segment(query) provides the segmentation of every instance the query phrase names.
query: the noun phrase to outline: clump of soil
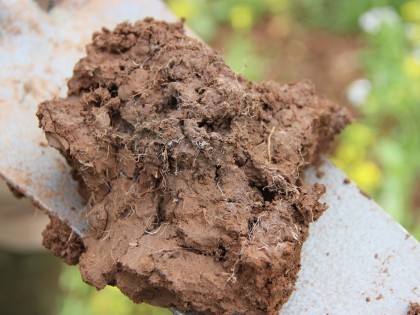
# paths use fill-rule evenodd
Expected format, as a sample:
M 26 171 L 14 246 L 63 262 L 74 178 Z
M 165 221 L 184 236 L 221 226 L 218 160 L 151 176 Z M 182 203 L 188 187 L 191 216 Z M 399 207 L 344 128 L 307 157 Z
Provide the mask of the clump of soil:
M 326 189 L 320 184 L 304 186 L 299 178 L 302 170 L 317 159 L 332 139 L 349 122 L 346 112 L 330 101 L 315 96 L 312 84 L 307 81 L 284 85 L 272 82 L 252 83 L 232 71 L 218 54 L 196 40 L 185 35 L 182 23 L 173 24 L 147 19 L 134 24 L 122 23 L 112 31 L 105 29 L 93 35 L 93 41 L 87 48 L 87 56 L 79 61 L 68 84 L 68 98 L 43 102 L 39 108 L 38 117 L 50 144 L 60 150 L 72 167 L 74 177 L 79 181 L 81 193 L 87 198 L 89 231 L 83 239 L 85 250 L 79 262 L 83 280 L 99 289 L 109 284 L 116 286 L 134 301 L 217 314 L 273 314 L 286 302 L 293 290 L 299 269 L 302 244 L 307 238 L 309 224 L 318 219 L 327 206 L 318 201 Z
M 411 302 L 409 306 L 409 308 L 407 314 L 408 315 L 420 315 L 420 304 L 415 302 Z
M 55 216 L 50 216 L 50 222 L 45 229 L 42 234 L 43 238 L 43 246 L 52 251 L 54 255 L 60 258 L 65 262 L 70 265 L 74 265 L 79 262 L 79 258 L 84 249 L 83 243 L 80 237 L 64 222 Z

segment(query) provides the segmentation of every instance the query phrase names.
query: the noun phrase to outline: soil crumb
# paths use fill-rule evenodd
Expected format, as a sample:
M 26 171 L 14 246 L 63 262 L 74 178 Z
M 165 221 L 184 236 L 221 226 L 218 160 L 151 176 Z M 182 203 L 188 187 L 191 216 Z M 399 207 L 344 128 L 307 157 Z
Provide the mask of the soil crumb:
M 136 303 L 147 302 L 155 305 L 214 314 L 275 314 L 291 295 L 300 267 L 301 248 L 308 235 L 309 224 L 318 219 L 328 206 L 318 201 L 326 189 L 321 184 L 303 186 L 300 176 L 305 167 L 315 162 L 326 149 L 333 138 L 349 121 L 347 112 L 336 104 L 315 95 L 313 85 L 308 81 L 282 85 L 274 82 L 252 83 L 232 71 L 218 54 L 201 43 L 185 35 L 183 24 L 159 22 L 149 18 L 134 24 L 122 23 L 112 31 L 105 29 L 93 35 L 93 41 L 87 48 L 87 56 L 79 61 L 68 84 L 68 98 L 46 101 L 39 106 L 38 117 L 50 145 L 60 150 L 72 167 L 74 178 L 79 181 L 81 194 L 87 199 L 89 231 L 83 238 L 85 249 L 79 262 L 83 280 L 100 289 L 107 285 L 116 286 Z
M 409 306 L 409 308 L 407 314 L 408 315 L 420 315 L 420 304 L 415 302 L 411 302 Z
M 64 222 L 55 216 L 50 216 L 50 222 L 45 229 L 42 234 L 43 238 L 43 246 L 52 251 L 54 255 L 60 258 L 65 262 L 70 265 L 74 265 L 78 263 L 80 256 L 84 250 L 84 246 L 82 241 L 80 237 Z
M 366 192 L 359 188 L 359 190 L 360 194 L 364 196 L 366 198 L 370 200 L 372 199 L 370 195 Z

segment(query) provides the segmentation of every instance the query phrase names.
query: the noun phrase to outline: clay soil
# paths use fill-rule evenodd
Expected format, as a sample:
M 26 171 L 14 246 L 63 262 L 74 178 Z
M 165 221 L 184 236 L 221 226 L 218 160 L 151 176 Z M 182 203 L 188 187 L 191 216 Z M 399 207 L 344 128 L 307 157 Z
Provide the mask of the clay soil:
M 61 258 L 65 262 L 70 265 L 74 265 L 78 263 L 80 256 L 84 249 L 83 243 L 81 239 L 65 222 L 61 221 L 58 217 L 54 216 L 50 216 L 50 222 L 42 233 L 43 239 L 42 245 L 53 252 L 53 254 Z
M 316 96 L 309 80 L 283 86 L 273 82 L 253 83 L 234 73 L 215 52 L 185 35 L 182 23 L 170 24 L 147 19 L 134 24 L 122 23 L 113 31 L 105 29 L 93 35 L 93 41 L 87 48 L 87 56 L 79 61 L 68 84 L 68 98 L 46 101 L 40 105 L 38 116 L 50 145 L 60 150 L 72 167 L 74 177 L 79 183 L 81 193 L 87 200 L 89 230 L 82 240 L 79 264 L 83 280 L 100 289 L 107 285 L 116 286 L 136 303 L 144 301 L 156 305 L 215 314 L 275 314 L 292 293 L 299 269 L 302 244 L 308 236 L 308 225 L 319 218 L 327 206 L 318 201 L 326 188 L 318 184 L 307 186 L 302 184 L 300 177 L 303 170 L 318 159 L 333 138 L 349 121 L 346 112 L 334 103 Z M 64 250 L 65 257 L 74 257 Z

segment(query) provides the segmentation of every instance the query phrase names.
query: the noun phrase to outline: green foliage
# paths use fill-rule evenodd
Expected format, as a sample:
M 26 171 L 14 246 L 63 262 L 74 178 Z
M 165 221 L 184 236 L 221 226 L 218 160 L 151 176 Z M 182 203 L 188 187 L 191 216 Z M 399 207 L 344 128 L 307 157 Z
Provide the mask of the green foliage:
M 272 15 L 280 13 L 286 10 L 288 6 L 288 0 L 261 0 L 257 1 L 253 0 L 167 0 L 166 3 L 175 14 L 179 17 L 186 18 L 186 23 L 203 39 L 208 42 L 214 39 L 220 27 L 224 25 L 230 25 L 235 31 L 243 34 L 247 34 L 257 22 L 268 15 Z
M 358 21 L 360 16 L 365 12 L 372 8 L 376 7 L 389 6 L 398 9 L 406 0 L 355 0 L 351 1 L 347 0 L 298 0 L 296 1 L 290 1 L 292 8 L 294 19 L 303 25 L 310 28 L 324 28 L 331 31 L 341 32 L 358 31 Z
M 236 72 L 245 75 L 248 79 L 253 80 L 258 80 L 262 78 L 263 71 L 265 64 L 263 59 L 259 57 L 255 49 L 250 40 L 240 35 L 237 35 L 232 37 L 227 46 L 224 58 L 231 68 Z
M 411 1 L 404 4 L 401 10 L 403 16 L 392 23 L 383 23 L 378 31 L 366 34 L 367 47 L 363 55 L 363 63 L 367 78 L 372 82 L 372 89 L 366 101 L 361 108 L 364 118 L 359 122 L 371 130 L 374 141 L 365 146 L 366 154 L 358 161 L 368 161 L 380 167 L 382 180 L 371 187 L 366 187 L 375 198 L 395 219 L 401 223 L 418 238 L 420 237 L 420 227 L 414 223 L 414 213 L 420 213 L 419 205 L 413 204 L 420 175 L 420 58 L 419 50 L 420 46 L 420 24 L 409 25 L 407 21 L 418 21 L 412 10 L 420 10 L 420 1 Z M 366 140 L 354 133 L 356 125 L 349 128 L 343 136 L 335 161 L 343 168 L 348 170 L 350 177 L 358 163 L 351 163 L 339 154 L 341 149 L 351 146 L 360 148 Z M 360 185 L 364 178 L 353 177 Z M 366 177 L 368 174 L 361 175 Z

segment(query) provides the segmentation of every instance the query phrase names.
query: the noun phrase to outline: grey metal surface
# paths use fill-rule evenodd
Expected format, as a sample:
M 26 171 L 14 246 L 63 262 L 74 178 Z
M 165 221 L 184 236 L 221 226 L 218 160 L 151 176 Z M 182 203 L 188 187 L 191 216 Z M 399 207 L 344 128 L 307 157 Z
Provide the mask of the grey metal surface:
M 313 169 L 306 172 L 306 183 L 320 182 L 326 185 L 327 191 L 322 200 L 329 205 L 329 209 L 310 228 L 310 236 L 303 246 L 302 259 L 302 266 L 296 286 L 296 290 L 281 311 L 281 315 L 304 314 L 373 314 L 407 314 L 409 301 L 420 301 L 420 247 L 417 241 L 374 202 L 361 193 L 354 183 L 344 184 L 345 174 L 326 159 L 320 170 L 325 174 L 322 178 L 317 178 Z
M 57 151 L 47 146 L 35 116 L 37 104 L 45 99 L 65 94 L 66 78 L 70 77 L 74 64 L 83 54 L 84 46 L 89 40 L 92 32 L 104 26 L 111 27 L 124 20 L 135 20 L 148 16 L 171 21 L 176 20 L 160 1 L 132 0 L 116 0 L 66 1 L 48 14 L 38 8 L 29 0 L 0 0 L 0 175 L 44 210 L 54 212 L 71 223 L 76 232 L 82 234 L 86 227 L 84 214 L 71 209 L 83 209 L 83 203 L 76 190 L 76 185 L 70 177 L 68 167 Z M 295 292 L 280 313 L 284 314 L 405 314 L 410 301 L 419 301 L 420 276 L 419 272 L 420 258 L 418 243 L 376 205 L 361 194 L 356 186 L 343 184 L 345 174 L 327 162 L 322 166 L 325 176 L 321 179 L 317 179 L 313 170 L 307 172 L 307 182 L 323 182 L 328 188 L 324 199 L 331 206 L 317 223 L 312 224 L 311 234 L 303 249 L 302 266 Z

